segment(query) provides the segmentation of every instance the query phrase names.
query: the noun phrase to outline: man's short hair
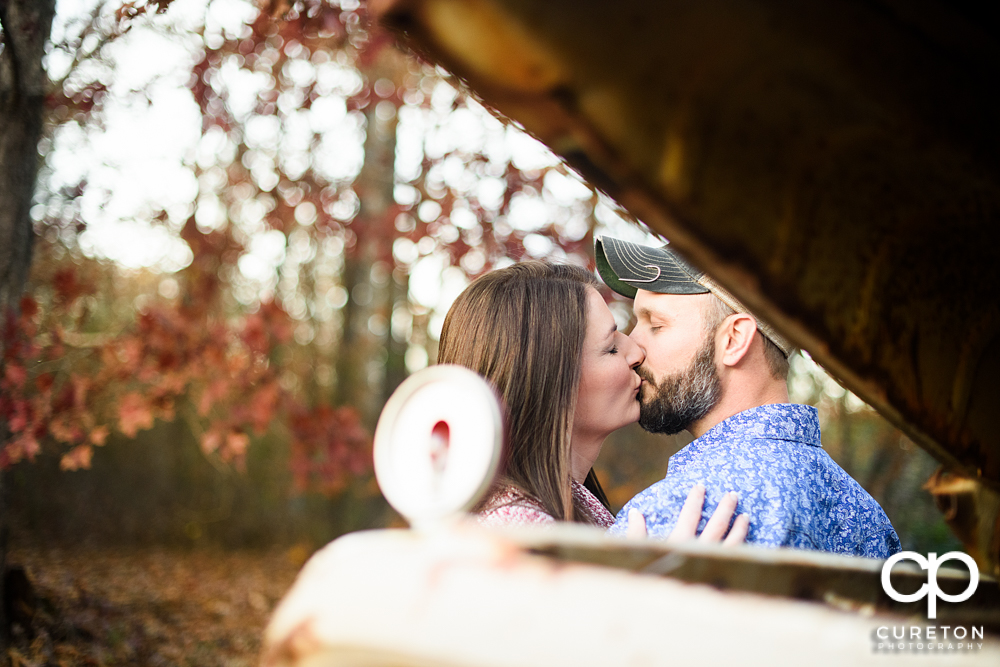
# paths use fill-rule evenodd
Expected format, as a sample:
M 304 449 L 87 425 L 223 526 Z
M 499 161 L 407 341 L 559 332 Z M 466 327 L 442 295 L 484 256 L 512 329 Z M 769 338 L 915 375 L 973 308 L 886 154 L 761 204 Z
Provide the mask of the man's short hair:
M 758 329 L 755 335 L 760 335 L 764 349 L 764 356 L 769 370 L 773 378 L 780 380 L 787 380 L 789 369 L 789 362 L 780 348 L 766 336 L 761 335 Z M 713 294 L 710 305 L 706 306 L 705 317 L 705 324 L 708 332 L 714 333 L 725 319 L 736 311 Z

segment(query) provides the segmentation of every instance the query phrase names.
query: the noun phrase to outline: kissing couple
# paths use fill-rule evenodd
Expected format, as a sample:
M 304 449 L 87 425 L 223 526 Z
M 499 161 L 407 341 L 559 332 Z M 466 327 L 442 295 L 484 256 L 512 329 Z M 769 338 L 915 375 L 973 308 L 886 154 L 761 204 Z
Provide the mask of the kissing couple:
M 612 290 L 632 300 L 636 324 L 628 336 L 619 331 L 591 273 L 577 266 L 532 261 L 489 272 L 472 282 L 449 309 L 441 335 L 438 362 L 466 366 L 491 382 L 506 410 L 506 444 L 497 480 L 475 510 L 482 525 L 494 526 L 576 521 L 606 528 L 610 534 L 713 541 L 789 547 L 884 559 L 901 550 L 898 536 L 880 505 L 823 450 L 816 408 L 789 403 L 787 381 L 791 344 L 723 289 L 667 247 L 648 247 L 609 237 L 598 238 L 595 251 L 599 275 Z M 667 434 L 688 430 L 696 439 L 670 458 L 666 477 L 635 496 L 614 516 L 592 468 L 609 433 L 636 421 L 649 432 Z

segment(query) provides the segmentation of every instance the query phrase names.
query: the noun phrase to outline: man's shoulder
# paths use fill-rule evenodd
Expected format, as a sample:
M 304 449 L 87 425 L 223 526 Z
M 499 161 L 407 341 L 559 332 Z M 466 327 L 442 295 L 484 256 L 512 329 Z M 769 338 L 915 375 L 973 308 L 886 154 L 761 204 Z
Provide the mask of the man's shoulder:
M 874 506 L 881 514 L 881 507 L 861 484 L 825 452 L 821 451 L 822 455 L 816 458 L 816 469 L 813 474 L 819 477 L 817 481 L 822 482 L 824 487 L 830 488 L 839 494 L 845 502 L 860 506 Z
M 805 445 L 820 446 L 821 440 L 817 408 L 808 405 L 789 403 L 772 403 L 754 407 L 735 414 L 724 420 L 708 431 L 702 438 L 708 440 L 775 440 L 799 442 Z
M 747 432 L 743 433 L 732 433 L 724 437 L 706 438 L 703 442 L 696 441 L 673 457 L 667 479 L 673 474 L 688 476 L 695 474 L 707 474 L 715 478 L 724 472 L 742 478 L 771 478 L 781 475 L 788 476 L 789 471 L 799 469 L 803 471 L 814 468 L 818 460 L 820 466 L 826 466 L 829 458 L 821 447 L 787 438 L 773 437 L 767 434 Z

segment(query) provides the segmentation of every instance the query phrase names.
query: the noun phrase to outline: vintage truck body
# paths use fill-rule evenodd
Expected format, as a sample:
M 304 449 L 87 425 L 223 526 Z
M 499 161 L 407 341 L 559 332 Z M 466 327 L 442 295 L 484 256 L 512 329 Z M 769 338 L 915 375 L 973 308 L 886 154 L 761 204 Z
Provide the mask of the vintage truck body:
M 269 629 L 267 664 L 536 665 L 711 663 L 895 663 L 909 659 L 946 664 L 997 663 L 996 575 L 1000 570 L 1000 176 L 1000 24 L 991 9 L 968 2 L 853 0 L 807 3 L 790 0 L 371 0 L 370 7 L 405 43 L 462 78 L 486 103 L 523 126 L 809 354 L 941 462 L 949 474 L 938 493 L 963 497 L 974 528 L 966 536 L 984 577 L 976 598 L 953 608 L 951 624 L 986 627 L 982 650 L 970 653 L 879 655 L 879 628 L 923 623 L 919 606 L 899 606 L 884 595 L 875 565 L 815 554 L 626 545 L 577 529 L 497 535 L 459 525 L 429 531 L 359 534 L 331 544 L 308 567 Z

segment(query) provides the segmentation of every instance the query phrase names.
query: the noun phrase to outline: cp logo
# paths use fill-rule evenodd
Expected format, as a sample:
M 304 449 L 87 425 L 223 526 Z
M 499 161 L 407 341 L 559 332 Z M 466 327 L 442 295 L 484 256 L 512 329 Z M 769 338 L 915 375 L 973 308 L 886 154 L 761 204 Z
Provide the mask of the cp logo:
M 938 598 L 953 603 L 965 601 L 973 595 L 979 584 L 979 573 L 977 565 L 971 556 L 962 552 L 949 552 L 938 558 L 936 553 L 932 552 L 925 558 L 916 552 L 904 551 L 891 556 L 884 564 L 881 575 L 882 586 L 887 595 L 895 601 L 906 603 L 917 601 L 928 596 L 928 619 L 936 619 L 936 603 Z M 900 594 L 893 588 L 890 578 L 892 567 L 901 560 L 911 560 L 917 563 L 921 569 L 928 571 L 928 583 L 923 584 L 919 590 L 911 594 Z M 939 567 L 948 560 L 960 560 L 969 568 L 970 576 L 969 587 L 963 592 L 956 595 L 950 595 L 941 591 L 937 583 L 937 575 Z

